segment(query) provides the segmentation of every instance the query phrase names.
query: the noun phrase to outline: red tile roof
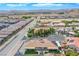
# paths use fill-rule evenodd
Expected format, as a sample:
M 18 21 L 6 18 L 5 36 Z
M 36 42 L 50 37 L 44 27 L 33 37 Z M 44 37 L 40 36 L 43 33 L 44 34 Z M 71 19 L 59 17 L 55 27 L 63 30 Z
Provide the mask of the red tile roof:
M 38 39 L 40 40 L 31 40 L 29 41 L 25 44 L 26 48 L 30 48 L 31 49 L 32 48 L 33 49 L 37 47 L 47 47 L 49 49 L 57 49 L 57 46 L 53 43 L 50 41 L 46 39 L 41 39 L 43 40 Z
M 68 42 L 68 45 L 74 45 L 79 48 L 79 37 L 67 37 L 67 38 L 69 41 L 74 40 L 72 42 Z

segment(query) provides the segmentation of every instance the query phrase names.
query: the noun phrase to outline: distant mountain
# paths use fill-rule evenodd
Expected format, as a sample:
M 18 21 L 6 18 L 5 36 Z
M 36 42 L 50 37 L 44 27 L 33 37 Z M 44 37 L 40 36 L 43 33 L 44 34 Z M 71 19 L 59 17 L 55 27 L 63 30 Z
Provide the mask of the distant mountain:
M 79 13 L 79 9 L 63 9 L 59 10 L 0 10 L 0 15 L 12 15 L 16 14 L 14 15 L 23 14 L 42 14 L 40 13 L 47 14 L 69 14 L 78 15 Z

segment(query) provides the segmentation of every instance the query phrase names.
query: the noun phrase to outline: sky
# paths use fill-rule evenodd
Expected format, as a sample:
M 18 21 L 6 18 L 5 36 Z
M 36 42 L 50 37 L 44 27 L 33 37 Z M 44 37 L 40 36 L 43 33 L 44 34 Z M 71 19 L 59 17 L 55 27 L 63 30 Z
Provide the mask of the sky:
M 0 2 L 0 10 L 52 10 L 65 9 L 79 9 L 79 3 L 3 3 L 1 4 Z
M 0 3 L 79 3 L 79 0 L 0 0 Z

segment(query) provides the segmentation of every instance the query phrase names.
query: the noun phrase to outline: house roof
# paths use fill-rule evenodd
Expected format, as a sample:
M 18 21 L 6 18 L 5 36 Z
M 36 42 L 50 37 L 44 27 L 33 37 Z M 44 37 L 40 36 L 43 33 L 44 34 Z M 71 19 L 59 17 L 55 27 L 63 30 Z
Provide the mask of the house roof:
M 0 31 L 0 35 L 8 35 L 12 33 L 13 32 L 7 31 Z
M 68 41 L 68 45 L 72 45 L 79 48 L 79 37 L 68 37 L 65 39 L 68 39 L 69 43 Z
M 40 39 L 38 40 L 31 40 L 27 42 L 26 42 L 25 46 L 27 47 L 25 48 L 35 49 L 37 47 L 47 47 L 49 49 L 57 49 L 57 46 L 52 42 L 46 39 Z
M 66 38 L 64 36 L 60 35 L 50 35 L 49 37 L 48 35 L 48 40 L 53 41 L 57 41 L 61 42 Z
M 4 38 L 8 36 L 9 35 L 0 35 L 0 38 Z
M 69 32 L 69 34 L 73 34 L 74 36 L 75 32 Z

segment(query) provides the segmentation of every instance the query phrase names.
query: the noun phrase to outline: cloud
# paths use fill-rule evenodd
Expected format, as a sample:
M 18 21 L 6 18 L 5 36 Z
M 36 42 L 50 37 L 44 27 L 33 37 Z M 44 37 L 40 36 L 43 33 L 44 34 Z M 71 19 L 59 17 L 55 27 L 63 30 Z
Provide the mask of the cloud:
M 36 4 L 31 5 L 34 6 L 41 7 L 48 6 L 62 6 L 64 4 L 60 4 L 52 3 L 38 3 Z
M 0 0 L 0 3 L 79 3 L 79 0 Z
M 6 6 L 13 7 L 25 6 L 27 5 L 25 4 L 6 4 Z

